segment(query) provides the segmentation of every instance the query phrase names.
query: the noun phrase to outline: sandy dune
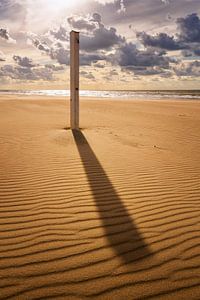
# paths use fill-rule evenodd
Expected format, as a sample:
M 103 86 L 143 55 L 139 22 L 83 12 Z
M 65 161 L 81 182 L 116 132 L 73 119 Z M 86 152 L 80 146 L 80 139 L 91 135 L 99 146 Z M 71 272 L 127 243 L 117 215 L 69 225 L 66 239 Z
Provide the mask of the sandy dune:
M 143 299 L 200 299 L 200 104 L 196 101 L 147 101 L 81 100 L 81 132 L 69 130 L 69 102 L 61 99 L 38 98 L 34 99 L 22 97 L 18 99 L 11 96 L 0 98 L 0 299 Z

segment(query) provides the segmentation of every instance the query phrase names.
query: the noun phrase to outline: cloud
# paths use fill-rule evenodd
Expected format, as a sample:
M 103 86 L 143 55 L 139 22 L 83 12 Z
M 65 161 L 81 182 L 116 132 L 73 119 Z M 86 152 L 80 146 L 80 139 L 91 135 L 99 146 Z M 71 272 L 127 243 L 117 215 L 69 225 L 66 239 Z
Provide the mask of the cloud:
M 120 4 L 119 2 L 120 6 L 120 7 L 118 11 L 116 12 L 121 13 L 125 13 L 126 12 L 126 8 L 124 2 L 124 0 L 120 0 Z
M 81 31 L 80 36 L 80 64 L 84 66 L 89 66 L 100 67 L 105 66 L 105 62 L 109 63 L 113 66 L 120 66 L 121 70 L 139 75 L 156 75 L 168 77 L 175 72 L 179 73 L 178 61 L 171 56 L 168 56 L 168 51 L 173 51 L 182 50 L 182 56 L 195 55 L 200 56 L 199 45 L 199 17 L 195 14 L 186 15 L 186 17 L 177 19 L 177 26 L 178 30 L 177 34 L 172 35 L 162 32 L 155 35 L 148 34 L 146 31 L 138 32 L 136 36 L 138 40 L 134 42 L 129 42 L 121 35 L 117 32 L 116 28 L 106 26 L 102 21 L 105 16 L 98 11 L 92 14 L 72 15 L 67 19 L 68 25 L 66 22 L 56 28 L 52 29 L 41 35 L 32 35 L 31 39 L 34 46 L 53 60 L 61 65 L 69 65 L 70 61 L 69 36 L 70 27 Z M 128 8 L 133 7 L 133 3 L 129 0 L 120 1 L 116 0 L 106 4 L 100 4 L 94 1 L 95 7 L 100 7 L 104 11 L 108 8 L 115 7 L 115 13 L 119 8 L 123 4 L 126 9 L 124 12 L 125 15 L 129 14 Z M 142 7 L 144 7 L 144 1 L 141 0 Z M 33 61 L 27 62 L 26 63 L 31 65 Z M 139 41 L 144 46 L 142 49 Z M 160 6 L 163 7 L 160 0 Z M 171 1 L 170 6 L 174 4 Z M 181 52 L 179 51 L 178 56 Z
M 108 50 L 110 49 L 116 45 L 125 41 L 126 40 L 116 33 L 116 29 L 112 27 L 108 29 L 102 26 L 99 27 L 101 28 L 95 29 L 92 36 L 82 34 L 80 37 L 80 41 L 81 49 L 88 51 L 104 50 Z
M 0 28 L 0 36 L 2 39 L 9 40 L 9 35 L 7 29 Z
M 97 0 L 99 3 L 103 4 L 112 3 L 113 3 L 117 0 Z
M 91 71 L 89 72 L 85 71 L 81 71 L 80 74 L 82 77 L 92 80 L 95 80 L 95 78 Z
M 16 41 L 10 37 L 8 29 L 2 28 L 0 28 L 0 38 L 1 38 L 5 40 L 10 43 L 16 43 Z
M 99 61 L 105 60 L 107 56 L 106 51 L 113 49 L 126 40 L 119 35 L 118 35 L 115 28 L 106 28 L 101 22 L 101 16 L 96 13 L 91 16 L 87 15 L 86 17 L 77 17 L 75 16 L 68 18 L 68 22 L 74 26 L 79 30 L 79 26 L 83 26 L 85 32 L 81 33 L 80 38 L 80 65 L 90 65 Z M 50 31 L 49 33 L 54 40 L 45 41 L 47 35 L 40 38 L 32 34 L 28 34 L 34 46 L 42 52 L 47 54 L 52 59 L 56 61 L 61 64 L 69 65 L 70 61 L 69 29 L 62 26 Z
M 178 18 L 177 21 L 178 29 L 180 33 L 178 35 L 180 41 L 192 43 L 200 43 L 200 19 L 196 13 L 194 13 L 189 15 L 184 18 Z
M 110 76 L 115 76 L 120 74 L 114 69 L 110 70 L 110 74 L 109 72 Z
M 114 55 L 111 55 L 111 60 L 113 60 L 117 63 L 122 67 L 126 67 L 127 68 L 135 66 L 147 67 L 154 66 L 161 66 L 164 68 L 168 68 L 169 64 L 169 63 L 171 59 L 165 56 L 164 57 L 165 53 L 164 51 L 157 51 L 153 49 L 149 49 L 142 51 L 144 50 L 141 51 L 136 48 L 136 45 L 130 42 L 131 43 L 126 43 L 119 48 Z
M 122 71 L 130 72 L 136 75 L 159 75 L 168 77 L 172 75 L 170 69 L 172 64 L 176 64 L 178 62 L 172 58 L 167 56 L 165 51 L 161 50 L 157 50 L 152 48 L 148 48 L 145 50 L 141 50 L 137 49 L 136 45 L 132 43 L 128 43 L 126 42 L 117 49 L 114 54 L 109 55 L 109 59 L 112 65 L 119 65 Z
M 53 71 L 61 71 L 65 69 L 63 66 L 51 64 L 46 64 L 45 67 L 51 69 Z
M 9 78 L 17 80 L 26 80 L 30 81 L 43 80 L 50 81 L 54 80 L 54 75 L 55 73 L 64 69 L 62 66 L 58 65 L 59 66 L 52 64 L 47 64 L 43 66 L 38 64 L 37 65 L 33 63 L 32 59 L 31 59 L 27 57 L 22 57 L 14 54 L 13 59 L 15 61 L 16 65 L 5 65 L 0 68 L 0 77 Z
M 93 16 L 93 20 L 98 23 L 102 23 L 101 22 L 102 19 L 100 14 L 96 13 L 94 13 Z
M 54 30 L 50 30 L 50 34 L 54 36 L 57 39 L 63 41 L 68 41 L 69 39 L 69 34 L 63 26 L 60 26 L 57 31 L 56 29 Z
M 88 65 L 88 66 L 92 64 L 93 63 L 95 63 L 102 60 L 102 61 L 106 59 L 106 55 L 101 54 L 89 53 L 82 53 L 82 55 L 80 55 L 80 64 L 82 65 L 86 65 L 84 66 Z
M 177 50 L 184 49 L 186 46 L 181 43 L 180 42 L 175 40 L 174 36 L 170 36 L 165 33 L 160 33 L 154 36 L 152 36 L 144 32 L 138 32 L 137 34 L 137 38 L 139 38 L 140 42 L 146 47 L 156 47 L 167 50 Z
M 200 56 L 200 46 L 198 45 L 197 49 L 194 49 L 193 51 L 194 55 L 199 56 Z
M 47 54 L 52 60 L 56 60 L 59 64 L 64 65 L 69 65 L 70 59 L 70 53 L 69 46 L 67 49 L 65 44 L 64 44 L 60 41 L 58 42 L 56 37 L 54 36 L 55 37 L 55 41 L 52 42 L 51 40 L 50 45 L 45 41 L 39 38 L 40 37 L 35 37 L 35 35 L 31 34 L 29 34 L 29 38 L 33 45 L 35 47 L 42 52 Z M 57 32 L 55 31 L 54 31 L 55 33 Z
M 68 19 L 69 24 L 73 26 L 76 30 L 77 29 L 82 31 L 84 28 L 86 31 L 80 35 L 80 45 L 81 49 L 87 51 L 91 52 L 93 51 L 105 49 L 109 49 L 118 44 L 124 41 L 124 38 L 119 35 L 117 35 L 117 33 L 116 29 L 112 27 L 108 28 L 105 27 L 101 22 L 101 15 L 96 13 L 95 12 L 91 18 L 91 16 L 81 17 L 74 16 L 69 18 Z
M 188 47 L 188 49 L 182 51 L 182 56 L 185 57 L 195 57 L 193 56 L 197 57 L 200 56 L 200 46 L 199 42 L 198 44 L 194 43 L 196 44 L 190 45 L 190 47 Z
M 35 66 L 35 64 L 33 64 L 32 59 L 31 59 L 27 57 L 22 57 L 15 55 L 14 54 L 13 59 L 19 66 L 24 67 L 31 68 Z
M 179 18 L 176 20 L 177 26 L 177 32 L 176 36 L 170 36 L 165 33 L 160 33 L 156 35 L 150 35 L 145 32 L 140 32 L 136 34 L 142 44 L 146 47 L 154 47 L 167 50 L 168 51 L 173 50 L 183 50 L 182 55 L 187 57 L 194 55 L 199 56 L 200 54 L 199 47 L 200 49 L 200 19 L 196 13 L 193 13 L 183 18 Z
M 9 65 L 5 65 L 0 68 L 0 77 L 5 77 L 10 78 L 15 80 L 32 81 L 41 80 L 50 81 L 54 80 L 53 73 L 53 71 L 47 67 L 43 66 L 36 68 L 25 67 Z
M 48 53 L 50 52 L 50 48 L 47 44 L 47 43 L 43 41 L 42 43 L 38 38 L 33 37 L 35 36 L 30 35 L 29 38 L 29 39 L 35 47 L 39 49 L 39 50 L 43 52 Z
M 83 30 L 92 31 L 97 27 L 96 22 L 100 22 L 101 20 L 101 18 L 99 14 L 95 14 L 94 13 L 93 18 L 84 17 L 80 16 L 72 16 L 67 19 L 68 23 L 73 27 L 71 28 L 77 29 L 82 31 Z
M 0 52 L 0 62 L 6 61 L 6 59 L 4 54 L 1 50 Z
M 200 75 L 200 61 L 195 61 L 187 63 L 182 63 L 173 69 L 173 70 L 177 76 L 185 77 L 186 76 L 195 77 L 199 77 Z
M 103 64 L 99 62 L 96 63 L 95 62 L 93 66 L 97 68 L 101 68 L 101 69 L 105 68 L 105 64 Z
M 57 43 L 50 48 L 49 55 L 51 59 L 56 60 L 59 64 L 64 65 L 69 65 L 70 61 L 70 53 L 69 49 L 66 49 L 61 43 Z
M 166 69 L 169 69 L 169 64 L 174 63 L 173 59 L 166 56 L 166 52 L 162 50 L 149 49 L 143 50 L 139 50 L 134 43 L 127 43 L 126 39 L 117 33 L 116 28 L 107 28 L 101 22 L 101 15 L 96 13 L 91 16 L 88 15 L 84 18 L 83 16 L 79 17 L 73 16 L 67 21 L 78 29 L 80 25 L 84 27 L 85 32 L 80 35 L 80 64 L 84 66 L 89 66 L 93 64 L 98 67 L 102 67 L 102 64 L 97 64 L 101 61 L 107 61 L 114 65 L 119 65 L 124 70 L 128 70 L 137 74 L 143 74 L 150 75 L 166 73 Z M 58 29 L 50 32 L 54 39 L 50 45 L 45 41 L 40 41 L 39 37 L 34 37 L 33 42 L 35 47 L 49 55 L 52 60 L 56 60 L 60 65 L 69 65 L 70 61 L 70 53 L 68 39 L 69 33 L 67 28 L 61 27 L 58 27 Z M 173 38 L 169 39 L 164 35 L 163 39 L 165 43 L 171 43 L 174 47 L 175 42 Z M 143 33 L 139 35 L 143 41 L 147 38 L 147 34 Z M 65 37 L 65 41 L 62 41 L 63 37 Z
M 168 77 L 172 76 L 172 72 L 169 70 L 163 69 L 162 66 L 152 66 L 146 67 L 138 66 L 134 66 L 131 68 L 129 68 L 130 71 L 131 69 L 135 76 L 149 76 L 158 75 L 162 77 Z
M 0 0 L 0 20 L 11 19 L 11 20 L 22 19 L 25 17 L 27 11 L 26 10 L 26 2 L 21 0 L 17 1 L 18 0 Z
M 161 0 L 162 3 L 166 5 L 169 5 L 170 3 L 170 1 L 168 0 Z

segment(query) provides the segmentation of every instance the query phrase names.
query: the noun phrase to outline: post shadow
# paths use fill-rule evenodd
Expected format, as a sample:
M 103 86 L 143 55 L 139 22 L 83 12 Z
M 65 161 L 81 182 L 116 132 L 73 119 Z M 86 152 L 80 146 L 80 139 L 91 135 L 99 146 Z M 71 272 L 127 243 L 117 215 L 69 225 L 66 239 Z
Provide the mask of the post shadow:
M 139 259 L 143 259 L 151 254 L 150 250 L 141 235 L 128 211 L 120 198 L 106 173 L 97 158 L 82 132 L 78 130 L 72 130 L 72 131 L 83 165 L 94 199 L 105 233 L 107 239 L 110 245 L 118 257 L 120 257 L 123 263 L 128 264 Z

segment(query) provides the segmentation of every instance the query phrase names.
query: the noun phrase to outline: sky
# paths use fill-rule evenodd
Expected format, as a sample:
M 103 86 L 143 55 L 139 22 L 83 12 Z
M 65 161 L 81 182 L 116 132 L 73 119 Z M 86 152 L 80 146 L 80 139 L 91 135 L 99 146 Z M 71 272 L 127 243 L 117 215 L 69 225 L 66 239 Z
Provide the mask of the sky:
M 70 52 L 69 35 L 71 30 L 80 31 L 80 83 L 81 89 L 103 90 L 168 89 L 200 89 L 200 0 L 81 0 L 0 0 L 0 89 L 69 89 L 69 75 Z

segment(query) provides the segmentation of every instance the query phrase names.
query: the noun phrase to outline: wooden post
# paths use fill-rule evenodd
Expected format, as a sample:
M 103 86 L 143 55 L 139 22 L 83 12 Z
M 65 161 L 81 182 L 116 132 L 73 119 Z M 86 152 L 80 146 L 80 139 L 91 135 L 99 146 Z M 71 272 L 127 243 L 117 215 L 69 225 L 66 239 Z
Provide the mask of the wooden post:
M 79 32 L 71 31 L 70 36 L 70 121 L 71 129 L 79 129 Z

